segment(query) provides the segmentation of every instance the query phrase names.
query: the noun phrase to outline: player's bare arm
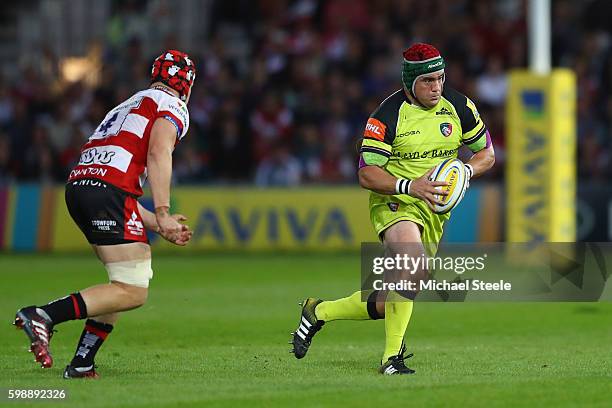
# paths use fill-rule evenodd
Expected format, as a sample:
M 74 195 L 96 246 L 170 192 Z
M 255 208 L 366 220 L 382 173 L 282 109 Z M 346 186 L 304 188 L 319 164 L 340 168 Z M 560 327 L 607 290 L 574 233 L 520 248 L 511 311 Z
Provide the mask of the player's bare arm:
M 139 202 L 137 203 L 138 209 L 142 217 L 143 223 L 146 229 L 158 233 L 159 231 L 159 227 L 154 213 L 144 208 Z
M 382 194 L 389 195 L 393 195 L 398 194 L 397 187 L 399 179 L 393 176 L 379 166 L 365 166 L 358 171 L 359 183 L 363 188 Z M 426 202 L 430 207 L 435 203 L 439 203 L 439 199 L 435 199 L 435 195 L 445 195 L 449 193 L 436 190 L 436 186 L 446 186 L 447 182 L 430 181 L 429 177 L 433 171 L 433 168 L 422 176 L 409 182 L 408 194 L 413 197 L 418 198 Z
M 477 177 L 483 174 L 487 171 L 492 168 L 495 162 L 495 156 L 493 144 L 479 151 L 474 154 L 466 164 L 470 166 L 473 172 L 471 175 L 472 178 Z
M 147 166 L 149 179 L 155 210 L 155 217 L 159 234 L 169 241 L 179 245 L 185 245 L 190 237 L 181 233 L 188 231 L 187 227 L 181 224 L 176 218 L 171 216 L 170 211 L 170 187 L 172 168 L 172 154 L 176 138 L 176 126 L 166 119 L 161 118 L 156 120 L 152 128 L 147 157 Z

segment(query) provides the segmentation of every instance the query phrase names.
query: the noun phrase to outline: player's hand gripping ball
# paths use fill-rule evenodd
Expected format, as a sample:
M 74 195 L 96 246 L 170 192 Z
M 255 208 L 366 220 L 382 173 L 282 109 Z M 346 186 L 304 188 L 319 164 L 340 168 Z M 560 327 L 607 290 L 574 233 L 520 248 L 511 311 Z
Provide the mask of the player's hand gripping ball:
M 463 162 L 456 158 L 454 159 L 447 159 L 437 165 L 430 177 L 430 181 L 438 181 L 447 182 L 448 186 L 435 187 L 439 190 L 447 191 L 449 195 L 435 195 L 435 198 L 443 204 L 433 204 L 433 212 L 441 214 L 447 213 L 457 206 L 462 199 L 469 184 L 469 177 Z

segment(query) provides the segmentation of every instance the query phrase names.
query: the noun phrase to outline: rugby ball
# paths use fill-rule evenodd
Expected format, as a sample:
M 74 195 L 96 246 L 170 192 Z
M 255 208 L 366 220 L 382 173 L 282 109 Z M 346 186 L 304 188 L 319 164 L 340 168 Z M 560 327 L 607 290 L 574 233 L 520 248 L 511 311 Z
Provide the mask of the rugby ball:
M 446 159 L 437 165 L 430 177 L 430 181 L 446 181 L 450 185 L 435 187 L 439 190 L 447 191 L 449 194 L 445 196 L 439 195 L 435 195 L 436 199 L 443 201 L 443 205 L 433 204 L 434 212 L 438 214 L 444 214 L 450 211 L 459 204 L 463 197 L 467 188 L 469 181 L 467 177 L 463 162 L 455 158 L 453 159 Z

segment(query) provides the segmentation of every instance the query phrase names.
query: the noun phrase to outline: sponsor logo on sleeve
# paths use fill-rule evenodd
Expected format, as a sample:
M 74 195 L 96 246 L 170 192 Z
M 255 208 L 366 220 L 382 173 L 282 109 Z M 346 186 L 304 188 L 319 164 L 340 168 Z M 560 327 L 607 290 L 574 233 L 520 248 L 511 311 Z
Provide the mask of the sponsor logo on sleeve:
M 173 114 L 177 115 L 178 119 L 181 120 L 183 126 L 187 121 L 187 113 L 185 109 L 180 105 L 174 103 L 170 103 L 172 104 L 169 104 L 169 109 Z
M 380 141 L 384 141 L 385 134 L 386 132 L 386 128 L 385 124 L 378 120 L 374 118 L 369 118 L 365 128 L 364 135 L 365 137 L 375 139 Z

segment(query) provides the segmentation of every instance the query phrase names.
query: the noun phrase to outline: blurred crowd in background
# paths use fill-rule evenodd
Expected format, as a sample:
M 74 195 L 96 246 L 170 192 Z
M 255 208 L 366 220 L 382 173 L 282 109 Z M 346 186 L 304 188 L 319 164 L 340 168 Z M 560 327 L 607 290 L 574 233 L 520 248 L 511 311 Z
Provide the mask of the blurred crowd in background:
M 176 183 L 255 183 L 261 186 L 290 186 L 308 183 L 353 183 L 356 179 L 356 146 L 368 116 L 386 96 L 400 88 L 401 52 L 415 41 L 430 42 L 440 49 L 447 63 L 447 86 L 454 87 L 474 100 L 492 135 L 498 162 L 487 178 L 501 181 L 504 167 L 504 114 L 508 69 L 526 67 L 527 45 L 524 1 L 458 1 L 364 0 L 212 1 L 206 15 L 207 35 L 197 46 L 186 50 L 172 33 L 172 27 L 163 27 L 158 13 L 173 13 L 170 5 L 154 8 L 146 1 L 113 1 L 112 15 L 105 30 L 106 35 L 89 50 L 97 62 L 97 81 L 68 81 L 62 74 L 58 57 L 44 47 L 41 60 L 18 59 L 20 75 L 17 81 L 0 78 L 0 183 L 19 181 L 63 182 L 78 157 L 80 148 L 110 108 L 129 97 L 133 92 L 147 87 L 152 60 L 167 46 L 189 52 L 197 64 L 198 74 L 189 105 L 191 125 L 188 135 L 175 151 L 174 174 Z M 578 176 L 604 180 L 612 174 L 612 48 L 608 17 L 598 1 L 566 1 L 552 1 L 553 66 L 573 68 L 578 78 Z M 165 33 L 156 51 L 146 49 L 146 32 Z

